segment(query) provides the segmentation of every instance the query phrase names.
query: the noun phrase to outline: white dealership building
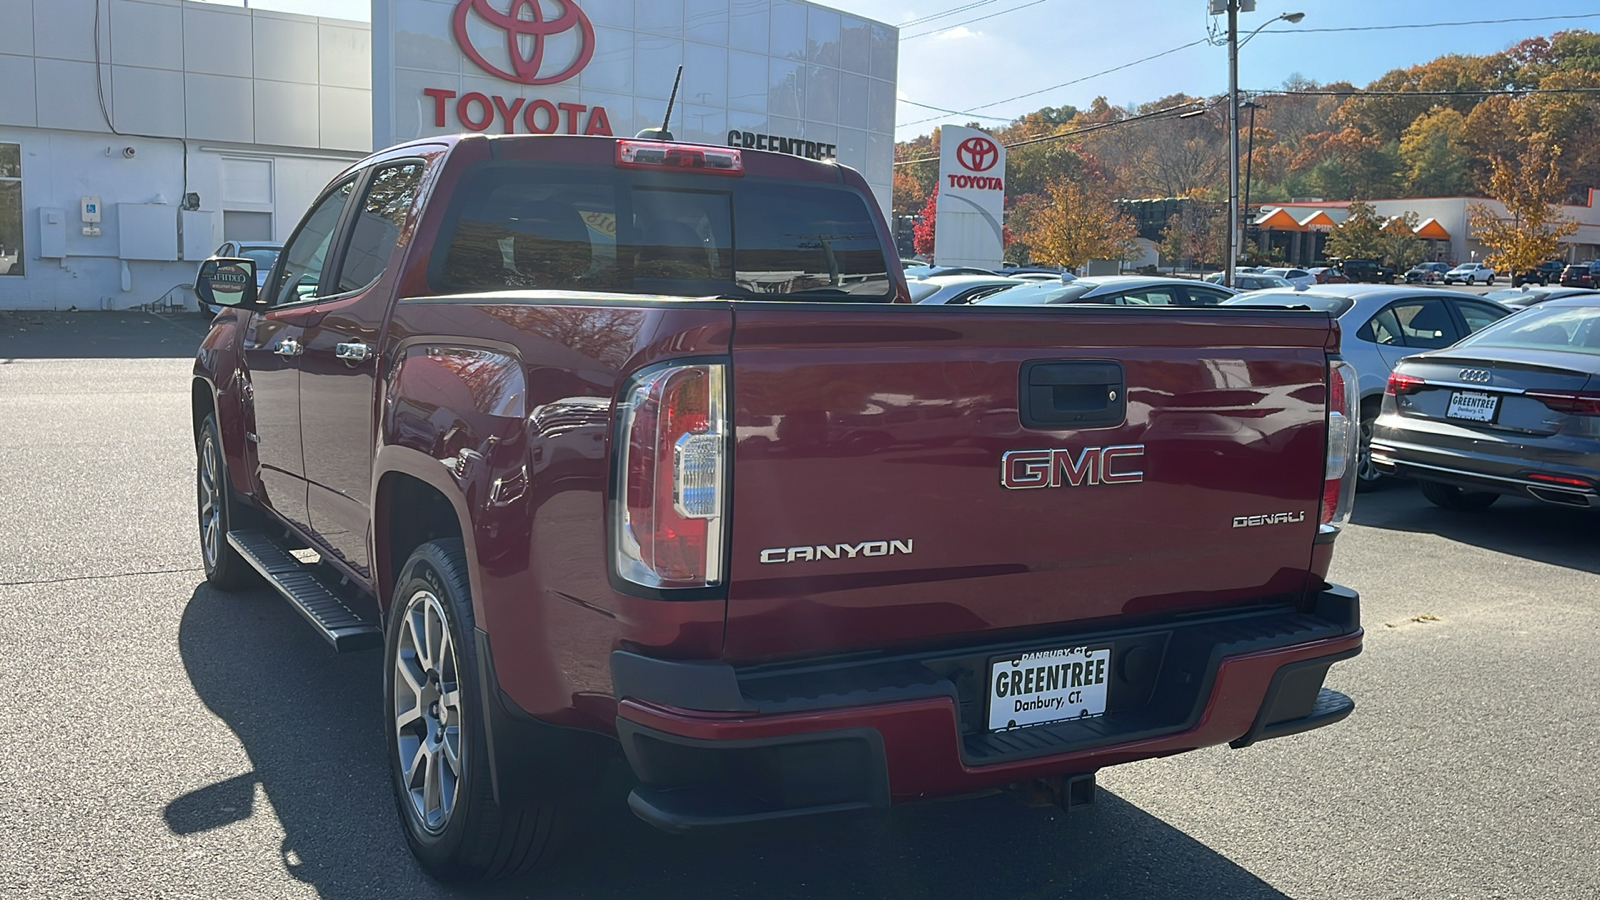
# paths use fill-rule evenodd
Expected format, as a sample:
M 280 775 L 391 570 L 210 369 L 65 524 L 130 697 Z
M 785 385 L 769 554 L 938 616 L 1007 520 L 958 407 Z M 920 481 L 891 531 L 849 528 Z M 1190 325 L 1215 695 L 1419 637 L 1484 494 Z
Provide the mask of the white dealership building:
M 669 125 L 678 139 L 833 158 L 863 171 L 885 210 L 890 201 L 898 32 L 889 26 L 799 0 L 372 0 L 372 23 L 312 17 L 191 0 L 0 0 L 0 309 L 190 307 L 194 266 L 225 240 L 285 240 L 316 193 L 341 169 L 373 148 L 417 137 L 461 131 L 630 135 L 661 124 L 679 65 L 684 71 Z

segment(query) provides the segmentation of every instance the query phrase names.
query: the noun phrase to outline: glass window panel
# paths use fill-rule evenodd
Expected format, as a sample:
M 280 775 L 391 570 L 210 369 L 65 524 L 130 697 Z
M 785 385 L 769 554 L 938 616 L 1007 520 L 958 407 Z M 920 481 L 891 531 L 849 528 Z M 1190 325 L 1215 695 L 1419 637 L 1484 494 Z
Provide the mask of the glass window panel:
M 424 168 L 421 162 L 382 167 L 375 172 L 357 216 L 350 242 L 340 269 L 339 293 L 361 290 L 375 283 L 384 271 L 403 232 Z
M 273 305 L 283 305 L 313 298 L 317 295 L 324 263 L 342 211 L 353 190 L 354 178 L 338 186 L 315 206 L 285 249 L 285 264 L 279 271 L 272 293 Z

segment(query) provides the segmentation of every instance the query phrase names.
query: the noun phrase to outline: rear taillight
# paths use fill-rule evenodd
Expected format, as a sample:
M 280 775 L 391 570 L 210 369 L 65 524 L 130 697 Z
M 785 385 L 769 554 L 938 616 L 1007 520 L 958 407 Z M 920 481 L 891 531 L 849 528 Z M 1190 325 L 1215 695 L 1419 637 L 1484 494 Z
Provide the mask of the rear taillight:
M 1324 531 L 1337 532 L 1348 519 L 1353 505 L 1359 445 L 1359 429 L 1356 411 L 1357 379 L 1354 368 L 1341 359 L 1330 359 L 1328 372 L 1327 443 L 1323 493 L 1320 514 L 1320 523 Z
M 1385 390 L 1387 394 L 1398 396 L 1416 392 L 1426 386 L 1426 382 L 1421 378 L 1411 375 L 1395 372 L 1390 374 Z
M 725 413 L 725 370 L 722 364 L 677 365 L 653 371 L 635 381 L 622 401 L 616 445 L 622 455 L 617 497 L 613 501 L 613 553 L 617 574 L 631 582 L 651 588 L 708 587 L 722 582 L 727 440 Z
M 1600 392 L 1588 391 L 1570 392 L 1526 391 L 1525 396 L 1539 401 L 1552 410 L 1575 415 L 1600 416 Z
M 702 174 L 743 175 L 742 150 L 731 148 L 629 140 L 617 141 L 616 163 L 619 167 L 687 170 Z
M 1576 488 L 1582 490 L 1594 490 L 1595 486 L 1590 480 L 1578 477 L 1540 473 L 1531 473 L 1525 476 L 1527 480 L 1560 486 Z

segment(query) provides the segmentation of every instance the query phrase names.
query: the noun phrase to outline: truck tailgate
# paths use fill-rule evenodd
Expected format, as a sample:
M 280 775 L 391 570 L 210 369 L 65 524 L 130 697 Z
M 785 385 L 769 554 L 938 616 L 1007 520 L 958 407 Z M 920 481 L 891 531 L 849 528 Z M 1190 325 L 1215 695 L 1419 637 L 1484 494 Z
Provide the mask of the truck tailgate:
M 735 303 L 732 388 L 735 430 L 726 655 L 745 660 L 974 637 L 986 632 L 1284 600 L 1303 592 L 1317 524 L 1324 469 L 1326 356 L 1334 331 L 1325 315 L 1241 309 L 1157 310 L 1093 307 L 961 309 L 807 306 Z M 1024 415 L 1085 423 L 1023 424 Z

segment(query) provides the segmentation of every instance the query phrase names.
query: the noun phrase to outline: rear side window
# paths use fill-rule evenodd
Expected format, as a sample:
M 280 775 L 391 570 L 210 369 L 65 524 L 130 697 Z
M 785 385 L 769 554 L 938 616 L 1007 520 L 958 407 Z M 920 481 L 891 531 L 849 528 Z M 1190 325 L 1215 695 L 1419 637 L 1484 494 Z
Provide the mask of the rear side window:
M 782 299 L 889 300 L 893 295 L 887 262 L 866 200 L 854 191 L 823 186 L 766 183 L 754 180 L 652 174 L 489 162 L 475 167 L 462 181 L 434 254 L 430 278 L 440 290 L 529 289 Z
M 424 168 L 422 162 L 408 162 L 380 167 L 375 171 L 357 213 L 353 231 L 341 266 L 338 289 L 340 293 L 359 291 L 375 283 L 386 267 L 404 229 Z

